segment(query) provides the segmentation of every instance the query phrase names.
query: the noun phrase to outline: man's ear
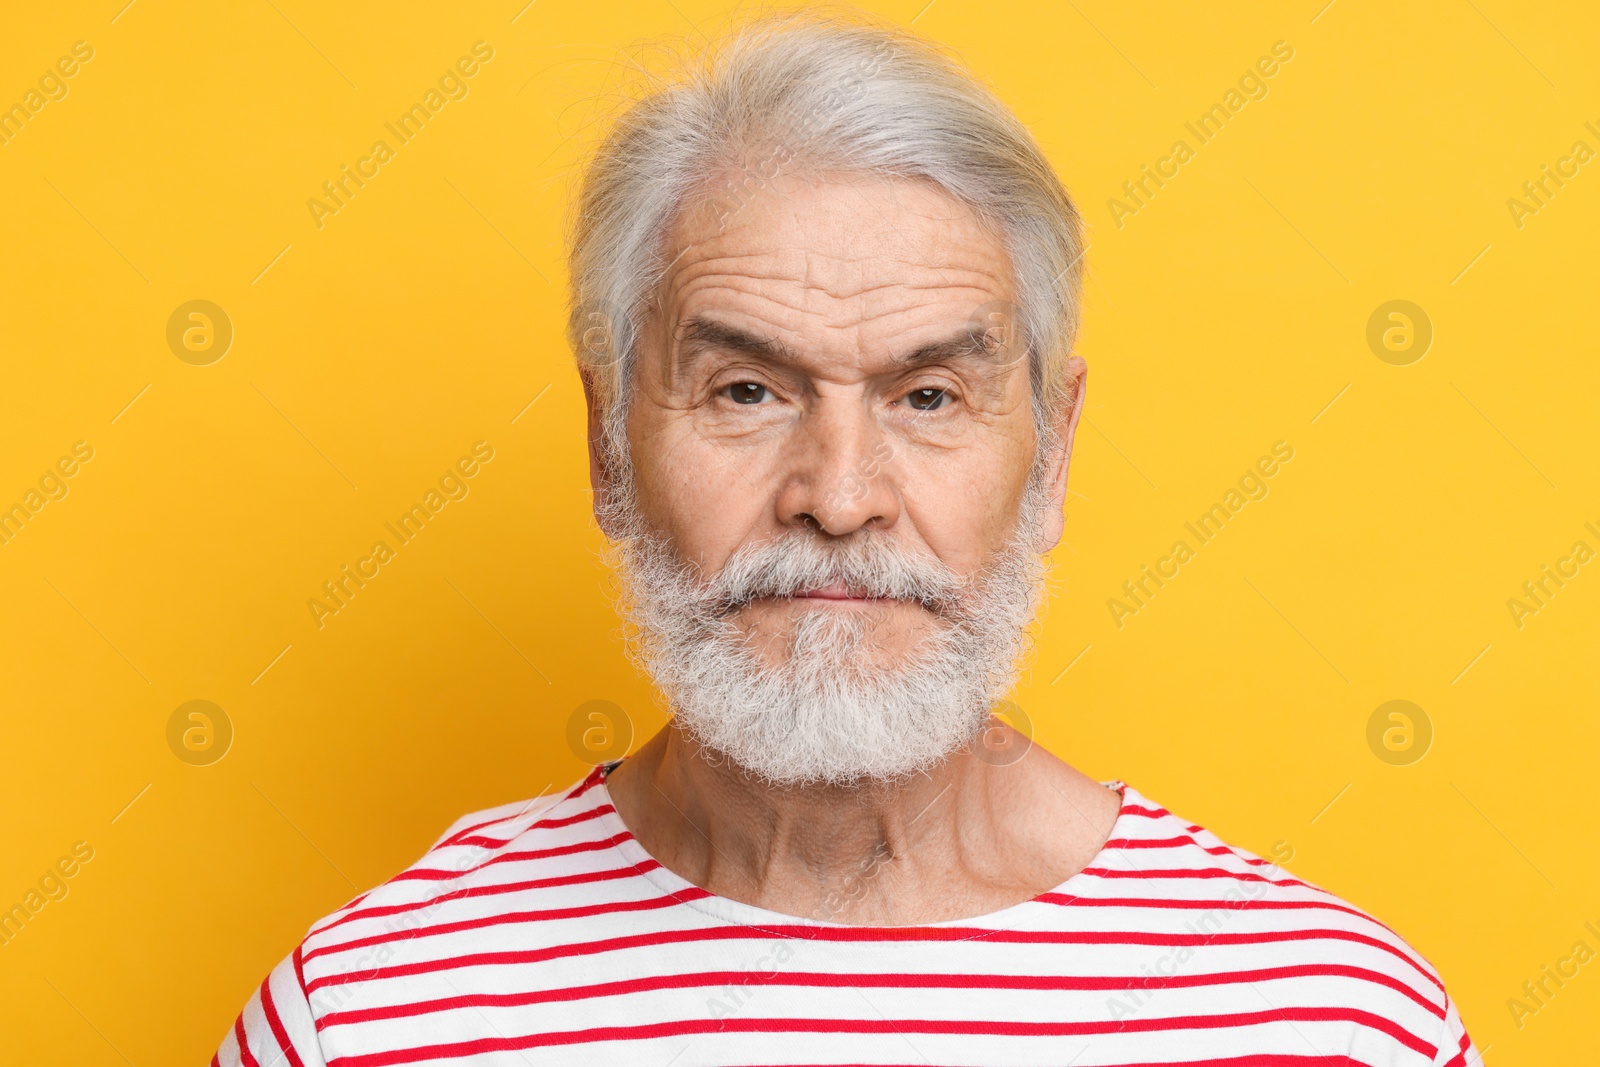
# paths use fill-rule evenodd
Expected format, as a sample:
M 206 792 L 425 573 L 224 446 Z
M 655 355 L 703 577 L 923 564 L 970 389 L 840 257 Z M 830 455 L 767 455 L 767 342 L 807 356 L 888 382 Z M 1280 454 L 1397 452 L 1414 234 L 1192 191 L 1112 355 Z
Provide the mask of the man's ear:
M 604 509 L 612 483 L 612 473 L 607 463 L 604 442 L 604 408 L 591 370 L 580 368 L 579 372 L 584 394 L 587 415 L 589 471 L 592 493 L 592 506 L 596 523 L 607 536 L 613 536 L 603 519 Z
M 1056 419 L 1057 445 L 1047 464 L 1046 483 L 1050 503 L 1046 520 L 1041 530 L 1037 551 L 1041 554 L 1051 551 L 1060 541 L 1064 531 L 1064 507 L 1071 454 L 1076 431 L 1083 408 L 1086 392 L 1087 364 L 1082 357 L 1075 355 L 1069 358 L 1063 370 L 1066 380 L 1063 388 L 1068 397 Z

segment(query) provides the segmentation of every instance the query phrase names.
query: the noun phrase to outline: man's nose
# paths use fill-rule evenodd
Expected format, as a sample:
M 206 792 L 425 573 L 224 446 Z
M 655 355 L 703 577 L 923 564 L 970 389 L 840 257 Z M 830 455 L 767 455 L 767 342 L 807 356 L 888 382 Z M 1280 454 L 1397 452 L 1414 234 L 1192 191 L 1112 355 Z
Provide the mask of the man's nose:
M 892 472 L 893 448 L 863 401 L 856 397 L 823 397 L 799 420 L 792 441 L 785 443 L 784 484 L 778 500 L 779 520 L 786 525 L 811 527 L 841 537 L 863 527 L 889 528 L 898 520 L 900 509 L 898 489 Z

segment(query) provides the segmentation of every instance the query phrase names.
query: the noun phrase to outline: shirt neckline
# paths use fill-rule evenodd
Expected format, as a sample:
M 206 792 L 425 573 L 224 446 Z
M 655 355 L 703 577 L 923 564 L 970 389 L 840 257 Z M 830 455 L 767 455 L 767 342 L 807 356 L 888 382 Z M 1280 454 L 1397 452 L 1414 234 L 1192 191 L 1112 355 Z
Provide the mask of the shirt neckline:
M 762 929 L 779 936 L 793 936 L 772 928 L 801 926 L 857 931 L 870 938 L 875 930 L 892 937 L 894 932 L 938 928 L 982 927 L 974 936 L 980 936 L 989 929 L 1011 927 L 1041 904 L 1060 905 L 1056 897 L 1077 898 L 1090 877 L 1084 871 L 1104 865 L 1115 850 L 1111 842 L 1129 837 L 1130 809 L 1139 806 L 1144 797 L 1120 778 L 1098 783 L 1112 788 L 1120 798 L 1120 807 L 1107 839 L 1083 867 L 1060 883 L 1032 897 L 988 913 L 927 923 L 885 925 L 844 923 L 778 912 L 715 894 L 678 875 L 649 853 L 620 818 L 606 788 L 606 776 L 621 763 L 621 759 L 596 767 L 594 790 L 596 804 L 609 809 L 596 819 L 611 842 L 610 849 L 654 887 L 684 905 L 728 923 Z

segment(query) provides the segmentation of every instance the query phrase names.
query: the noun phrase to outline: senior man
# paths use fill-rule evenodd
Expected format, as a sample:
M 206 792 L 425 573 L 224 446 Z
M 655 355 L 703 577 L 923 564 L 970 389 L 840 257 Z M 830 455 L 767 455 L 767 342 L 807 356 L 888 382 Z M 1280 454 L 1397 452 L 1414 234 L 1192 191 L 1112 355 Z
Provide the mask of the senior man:
M 568 790 L 463 818 L 414 866 L 320 922 L 254 995 L 218 1052 L 221 1064 L 851 1064 L 1471 1064 L 1477 1055 L 1435 970 L 1394 933 L 1358 909 L 1171 814 L 1124 782 L 1095 782 L 990 716 L 1014 683 L 1043 583 L 1043 556 L 1060 540 L 1070 447 L 1084 401 L 1085 363 L 1071 355 L 1083 238 L 1070 200 L 1026 129 L 953 61 L 920 40 L 853 19 L 796 14 L 759 20 L 621 117 L 588 168 L 573 233 L 571 334 L 588 402 L 595 515 L 613 550 L 635 654 L 671 705 L 673 721 L 629 758 L 601 765 Z

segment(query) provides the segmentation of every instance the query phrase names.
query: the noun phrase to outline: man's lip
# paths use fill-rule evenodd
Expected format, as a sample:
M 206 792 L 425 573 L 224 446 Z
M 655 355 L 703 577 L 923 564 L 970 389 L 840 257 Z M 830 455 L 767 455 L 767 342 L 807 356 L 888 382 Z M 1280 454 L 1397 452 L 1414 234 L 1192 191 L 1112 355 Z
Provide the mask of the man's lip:
M 842 583 L 835 583 L 827 586 L 799 591 L 792 595 L 794 599 L 816 599 L 840 601 L 866 601 L 882 599 L 878 597 L 865 595 L 851 590 Z
M 832 585 L 824 587 L 812 588 L 786 594 L 771 594 L 755 597 L 730 606 L 730 610 L 759 603 L 773 604 L 785 601 L 827 603 L 843 605 L 868 605 L 901 603 L 918 606 L 936 614 L 944 614 L 944 609 L 941 604 L 916 598 L 903 598 L 867 595 L 849 589 L 841 585 Z

